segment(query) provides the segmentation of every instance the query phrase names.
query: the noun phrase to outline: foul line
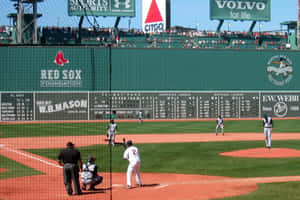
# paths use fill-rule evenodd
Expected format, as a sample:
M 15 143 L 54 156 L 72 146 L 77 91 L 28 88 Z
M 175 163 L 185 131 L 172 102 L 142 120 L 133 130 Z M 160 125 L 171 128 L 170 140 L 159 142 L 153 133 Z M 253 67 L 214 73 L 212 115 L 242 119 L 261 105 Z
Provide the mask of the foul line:
M 48 165 L 59 168 L 62 168 L 62 166 L 57 165 L 50 162 L 46 161 L 34 156 L 30 155 L 27 154 L 13 149 L 11 148 L 5 147 L 4 145 L 0 145 L 0 148 L 4 149 L 11 152 L 21 155 L 28 158 L 36 160 Z
M 300 181 L 300 176 L 283 176 L 281 177 L 263 177 L 243 178 L 234 178 L 230 179 L 212 180 L 204 180 L 190 181 L 174 182 L 164 183 L 159 186 L 158 186 L 153 189 L 159 189 L 174 185 L 186 185 L 205 184 L 224 183 L 236 183 L 234 182 L 242 183 L 240 182 L 253 184 L 264 183 L 284 182 L 299 181 Z

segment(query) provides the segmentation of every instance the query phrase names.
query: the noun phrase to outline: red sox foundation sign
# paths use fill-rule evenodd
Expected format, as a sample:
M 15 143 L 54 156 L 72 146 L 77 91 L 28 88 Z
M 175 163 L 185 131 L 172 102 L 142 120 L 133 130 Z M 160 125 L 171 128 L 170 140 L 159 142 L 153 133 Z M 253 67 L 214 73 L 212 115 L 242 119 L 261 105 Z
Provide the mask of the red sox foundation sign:
M 80 69 L 64 69 L 58 68 L 60 69 L 55 68 L 57 69 L 44 69 L 40 70 L 40 87 L 45 88 L 78 88 L 82 87 L 82 70 Z M 61 67 L 65 67 L 65 64 L 69 64 L 69 60 L 65 58 L 63 52 L 59 51 L 56 55 L 54 62 L 56 64 Z

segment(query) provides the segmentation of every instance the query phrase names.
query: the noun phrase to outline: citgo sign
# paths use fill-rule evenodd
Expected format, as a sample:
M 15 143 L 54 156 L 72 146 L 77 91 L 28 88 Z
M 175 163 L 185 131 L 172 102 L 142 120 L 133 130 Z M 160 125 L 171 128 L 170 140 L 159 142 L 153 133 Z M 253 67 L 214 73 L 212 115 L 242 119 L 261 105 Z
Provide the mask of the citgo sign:
M 143 13 L 142 14 L 142 26 L 143 32 L 148 33 L 162 32 L 166 30 L 166 0 L 143 0 L 142 9 Z

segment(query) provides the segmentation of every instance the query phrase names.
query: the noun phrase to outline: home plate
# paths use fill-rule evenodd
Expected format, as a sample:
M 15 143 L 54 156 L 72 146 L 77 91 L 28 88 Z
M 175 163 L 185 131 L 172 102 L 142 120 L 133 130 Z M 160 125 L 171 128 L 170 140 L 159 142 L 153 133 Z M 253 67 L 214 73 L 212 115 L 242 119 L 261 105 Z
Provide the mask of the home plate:
M 116 187 L 124 187 L 124 185 L 122 184 L 114 184 L 111 186 Z
M 164 188 L 169 186 L 169 184 L 162 184 L 162 185 L 155 187 L 155 189 L 159 189 Z

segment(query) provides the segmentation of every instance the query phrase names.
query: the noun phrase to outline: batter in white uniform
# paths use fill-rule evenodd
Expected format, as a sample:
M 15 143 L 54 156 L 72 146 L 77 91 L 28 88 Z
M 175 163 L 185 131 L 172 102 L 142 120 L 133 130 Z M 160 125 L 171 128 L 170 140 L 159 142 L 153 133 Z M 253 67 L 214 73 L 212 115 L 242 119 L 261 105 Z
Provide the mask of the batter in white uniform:
M 222 135 L 224 135 L 224 122 L 221 116 L 219 116 L 216 121 L 217 125 L 216 126 L 216 135 L 218 135 L 218 129 L 221 128 L 222 130 Z
M 139 155 L 139 151 L 137 147 L 133 146 L 133 144 L 131 140 L 130 140 L 126 142 L 128 147 L 125 151 L 123 155 L 123 157 L 124 159 L 129 161 L 129 165 L 127 169 L 127 184 L 126 188 L 129 189 L 132 187 L 131 181 L 131 177 L 133 172 L 135 173 L 135 175 L 137 186 L 141 187 L 142 185 L 141 179 L 140 176 L 140 166 L 141 160 Z
M 265 137 L 266 147 L 270 149 L 271 147 L 271 135 L 273 127 L 273 122 L 271 117 L 266 115 L 264 115 L 263 121 L 264 133 Z
M 115 136 L 117 132 L 117 124 L 113 122 L 115 121 L 113 120 L 111 120 L 110 124 L 108 126 L 108 134 L 107 132 L 108 139 L 111 144 L 111 141 L 114 146 L 115 143 Z

